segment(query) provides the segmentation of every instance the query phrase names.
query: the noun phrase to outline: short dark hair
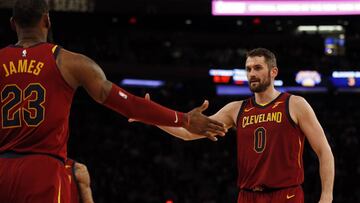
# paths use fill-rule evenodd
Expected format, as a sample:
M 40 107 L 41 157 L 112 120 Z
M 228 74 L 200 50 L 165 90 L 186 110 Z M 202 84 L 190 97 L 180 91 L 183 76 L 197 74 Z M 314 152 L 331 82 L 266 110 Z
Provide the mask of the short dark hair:
M 13 7 L 13 17 L 15 21 L 20 27 L 24 27 L 26 28 L 35 26 L 40 20 L 43 14 L 50 12 L 49 11 L 49 7 L 46 1 L 47 0 L 16 0 L 16 1 Z
M 262 57 L 262 55 L 265 59 L 265 63 L 266 62 L 270 69 L 274 67 L 277 67 L 277 64 L 275 54 L 269 50 L 264 48 L 257 48 L 249 51 L 246 55 L 247 59 L 249 57 L 256 57 L 254 56 Z

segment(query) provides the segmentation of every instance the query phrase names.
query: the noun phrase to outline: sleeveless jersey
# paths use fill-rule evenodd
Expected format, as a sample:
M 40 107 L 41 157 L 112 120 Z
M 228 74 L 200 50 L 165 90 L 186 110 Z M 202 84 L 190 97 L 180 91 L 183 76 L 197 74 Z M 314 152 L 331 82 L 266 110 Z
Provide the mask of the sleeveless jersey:
M 58 157 L 65 160 L 67 155 L 67 143 L 69 131 L 68 126 L 69 114 L 73 97 L 74 91 L 66 82 L 63 78 L 56 64 L 56 58 L 57 54 L 60 49 L 57 45 L 46 43 L 42 43 L 26 48 L 11 45 L 0 50 L 0 92 L 1 96 L 0 111 L 0 152 L 13 151 L 20 153 L 40 153 L 47 154 Z
M 291 118 L 289 112 L 289 99 L 291 95 L 287 93 L 282 93 L 270 103 L 264 106 L 257 104 L 254 97 L 244 101 L 240 109 L 237 121 L 237 145 L 238 167 L 238 186 L 242 189 L 253 189 L 257 187 L 274 188 L 282 188 L 302 184 L 304 177 L 302 156 L 305 136 L 300 129 Z

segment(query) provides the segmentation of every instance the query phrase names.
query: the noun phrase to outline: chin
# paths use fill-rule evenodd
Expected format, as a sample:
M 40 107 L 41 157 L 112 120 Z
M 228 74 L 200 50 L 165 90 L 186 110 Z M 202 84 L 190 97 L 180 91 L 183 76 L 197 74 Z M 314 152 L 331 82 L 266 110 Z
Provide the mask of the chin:
M 261 92 L 256 88 L 250 88 L 250 91 L 254 93 L 256 93 Z
M 262 91 L 260 90 L 262 89 L 258 87 L 260 86 L 250 86 L 250 91 L 255 92 L 253 93 L 258 92 Z
M 253 88 L 250 88 L 250 90 L 254 93 L 260 93 L 264 92 L 269 88 L 265 88 L 257 86 Z

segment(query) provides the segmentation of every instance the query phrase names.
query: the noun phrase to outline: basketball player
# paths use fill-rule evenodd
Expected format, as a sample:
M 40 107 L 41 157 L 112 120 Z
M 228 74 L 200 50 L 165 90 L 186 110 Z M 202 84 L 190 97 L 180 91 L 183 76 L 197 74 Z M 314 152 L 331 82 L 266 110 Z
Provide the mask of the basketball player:
M 235 101 L 226 105 L 210 118 L 225 123 L 227 129 L 233 127 L 237 127 L 238 185 L 240 191 L 238 197 L 238 203 L 300 203 L 305 202 L 301 185 L 304 180 L 304 173 L 302 156 L 305 138 L 307 139 L 318 157 L 320 165 L 320 173 L 322 188 L 320 203 L 332 203 L 333 195 L 334 169 L 334 160 L 333 155 L 322 128 L 317 119 L 313 110 L 304 98 L 286 93 L 281 93 L 274 88 L 274 80 L 278 73 L 275 55 L 267 49 L 259 48 L 250 51 L 247 55 L 246 68 L 250 89 L 255 94 L 251 98 L 241 101 Z M 186 140 L 200 139 L 204 137 L 188 132 L 185 128 L 159 127 L 173 135 Z
M 183 127 L 194 133 L 202 134 L 214 140 L 213 134 L 224 134 L 225 130 L 222 124 L 205 117 L 201 112 L 207 108 L 207 101 L 200 107 L 196 108 L 188 113 L 182 113 L 164 107 L 131 94 L 108 81 L 100 67 L 93 61 L 86 56 L 68 51 L 56 45 L 46 43 L 48 31 L 51 25 L 48 10 L 48 6 L 45 0 L 16 0 L 11 21 L 12 28 L 16 31 L 18 39 L 17 43 L 0 50 L 0 94 L 1 98 L 0 109 L 0 202 L 13 203 L 35 203 L 44 202 L 69 203 L 70 188 L 64 164 L 67 157 L 68 123 L 70 107 L 75 90 L 80 86 L 84 87 L 91 97 L 98 102 L 127 117 L 132 117 L 149 124 Z
M 86 166 L 85 165 L 75 161 L 71 159 L 67 159 L 65 165 L 65 167 L 68 173 L 69 180 L 71 185 L 70 192 L 70 203 L 93 203 L 94 201 L 92 197 L 92 192 L 90 186 L 90 176 Z

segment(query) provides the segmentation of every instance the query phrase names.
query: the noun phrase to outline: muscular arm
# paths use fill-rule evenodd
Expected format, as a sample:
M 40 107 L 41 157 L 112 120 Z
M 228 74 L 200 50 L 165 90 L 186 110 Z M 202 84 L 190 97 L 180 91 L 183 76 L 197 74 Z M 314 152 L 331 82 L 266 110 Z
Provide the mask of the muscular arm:
M 110 92 L 112 87 L 112 82 L 108 81 L 104 73 L 100 67 L 93 61 L 89 58 L 83 55 L 75 53 L 62 49 L 61 50 L 57 62 L 60 68 L 60 70 L 65 80 L 75 89 L 81 86 L 85 89 L 92 98 L 99 103 L 103 103 L 108 96 Z
M 209 117 L 210 118 L 217 121 L 225 124 L 225 126 L 226 132 L 229 128 L 237 126 L 236 125 L 236 119 L 239 111 L 242 104 L 242 101 L 235 101 L 237 102 L 232 102 L 226 105 L 215 114 Z M 158 126 L 159 128 L 172 135 L 178 138 L 182 139 L 186 141 L 194 140 L 204 138 L 206 137 L 201 135 L 195 134 L 190 132 L 184 128 Z M 218 140 L 214 137 L 214 133 L 212 139 L 214 141 Z M 209 135 L 208 138 L 210 137 Z
M 290 112 L 296 123 L 298 124 L 308 140 L 313 150 L 314 150 L 318 157 L 320 165 L 320 174 L 322 186 L 322 192 L 320 202 L 331 202 L 333 197 L 334 167 L 334 158 L 330 147 L 328 143 L 323 130 L 313 110 L 303 97 L 293 96 L 290 99 Z
M 177 112 L 159 105 L 155 103 L 133 95 L 115 85 L 109 81 L 107 79 L 103 71 L 96 63 L 86 56 L 67 51 L 62 49 L 59 58 L 60 69 L 65 80 L 74 88 L 82 86 L 94 100 L 127 117 L 135 118 L 143 122 L 151 124 L 159 124 L 175 126 L 183 126 L 187 123 L 187 119 L 183 113 Z
M 75 89 L 80 86 L 84 87 L 90 96 L 96 101 L 129 118 L 133 118 L 149 124 L 182 127 L 186 128 L 193 132 L 201 132 L 199 128 L 208 127 L 208 132 L 215 132 L 224 131 L 222 124 L 211 120 L 208 118 L 200 114 L 186 114 L 169 109 L 158 104 L 133 95 L 129 93 L 107 80 L 105 75 L 101 68 L 96 63 L 86 56 L 61 49 L 60 54 L 57 60 L 57 63 L 64 78 L 68 83 L 71 86 Z M 195 122 L 190 123 L 191 119 Z

